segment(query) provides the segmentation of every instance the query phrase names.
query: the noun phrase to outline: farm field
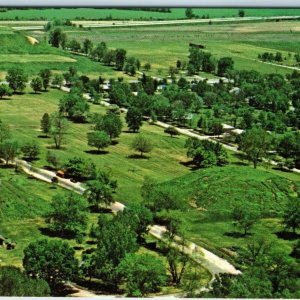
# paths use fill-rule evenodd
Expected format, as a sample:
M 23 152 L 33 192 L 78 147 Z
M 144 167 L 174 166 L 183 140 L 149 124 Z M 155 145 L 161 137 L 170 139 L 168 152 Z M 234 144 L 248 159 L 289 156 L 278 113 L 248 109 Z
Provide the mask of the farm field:
M 115 9 L 106 9 L 98 8 L 100 9 L 88 8 L 62 8 L 58 9 L 48 8 L 43 9 L 17 9 L 0 12 L 0 20 L 33 20 L 74 19 L 131 19 L 135 20 L 144 19 L 164 20 L 175 19 L 182 19 L 186 18 L 184 8 L 172 8 L 170 13 L 137 10 Z M 300 16 L 300 9 L 262 9 L 256 8 L 254 9 L 248 8 L 244 10 L 246 16 L 264 17 L 273 16 Z M 212 8 L 195 8 L 193 11 L 195 15 L 200 17 L 205 16 L 205 18 L 237 17 L 239 9 L 235 8 L 228 9 Z
M 235 69 L 241 69 L 256 70 L 262 73 L 275 73 L 288 74 L 290 70 L 279 67 L 268 65 L 261 62 L 257 61 L 258 54 L 268 51 L 274 51 L 278 50 L 283 51 L 283 55 L 299 53 L 300 37 L 300 22 L 268 22 L 249 24 L 235 24 L 166 26 L 147 28 L 143 27 L 137 28 L 118 28 L 118 30 L 112 28 L 100 29 L 93 29 L 90 31 L 74 32 L 70 31 L 66 33 L 70 39 L 75 39 L 82 42 L 86 38 L 90 39 L 96 44 L 104 40 L 109 47 L 126 49 L 129 56 L 134 56 L 140 59 L 142 63 L 150 62 L 152 66 L 152 73 L 155 74 L 159 70 L 165 75 L 170 65 L 175 65 L 177 60 L 187 60 L 188 52 L 188 45 L 190 42 L 205 45 L 207 50 L 211 52 L 217 58 L 227 55 L 233 58 L 235 62 Z M 286 62 L 287 66 L 292 62 Z M 270 42 L 272 47 L 268 46 Z M 292 45 L 291 49 L 288 45 Z

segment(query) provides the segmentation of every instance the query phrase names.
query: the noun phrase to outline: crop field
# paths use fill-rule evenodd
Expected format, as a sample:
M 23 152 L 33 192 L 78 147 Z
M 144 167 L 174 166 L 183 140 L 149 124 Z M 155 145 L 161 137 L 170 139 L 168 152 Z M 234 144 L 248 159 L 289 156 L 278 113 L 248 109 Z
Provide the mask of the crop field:
M 0 20 L 34 20 L 45 19 L 49 20 L 58 19 L 133 19 L 137 20 L 140 19 L 157 19 L 161 20 L 178 19 L 182 19 L 186 18 L 184 8 L 172 8 L 170 13 L 136 10 L 117 9 L 87 8 L 63 8 L 57 9 L 45 8 L 43 9 L 17 9 L 4 11 L 0 12 Z M 300 16 L 300 9 L 261 9 L 257 8 L 253 9 L 248 8 L 244 10 L 246 16 L 264 17 L 273 16 Z M 224 9 L 220 8 L 196 8 L 192 10 L 196 16 L 208 18 L 233 17 L 237 17 L 239 9 L 235 8 L 228 8 Z

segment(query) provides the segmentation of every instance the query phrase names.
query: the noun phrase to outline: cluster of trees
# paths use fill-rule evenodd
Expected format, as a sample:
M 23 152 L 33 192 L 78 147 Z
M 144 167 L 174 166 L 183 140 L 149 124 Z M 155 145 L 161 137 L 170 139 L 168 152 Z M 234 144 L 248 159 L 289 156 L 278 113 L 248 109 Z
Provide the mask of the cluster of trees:
M 231 57 L 221 57 L 218 61 L 214 58 L 210 52 L 204 51 L 192 45 L 189 49 L 189 60 L 187 68 L 189 74 L 196 74 L 200 71 L 211 73 L 215 73 L 219 76 L 225 76 L 229 70 L 233 70 L 234 62 Z
M 258 54 L 258 59 L 262 60 L 263 61 L 267 61 L 271 62 L 273 61 L 277 62 L 281 62 L 283 61 L 283 57 L 281 52 L 276 52 L 275 56 L 274 54 L 270 52 L 271 53 L 267 52 L 265 52 L 261 54 Z
M 220 143 L 215 143 L 211 141 L 207 140 L 200 140 L 196 138 L 188 138 L 185 145 L 187 149 L 187 156 L 191 158 L 193 162 L 197 167 L 201 167 L 205 168 L 215 166 L 223 166 L 228 164 L 228 156 L 226 151 Z
M 213 298 L 271 298 L 300 298 L 299 289 L 300 285 L 299 276 L 299 263 L 295 262 L 289 255 L 271 240 L 266 239 L 265 236 L 255 236 L 249 240 L 244 250 L 240 250 L 239 259 L 242 270 L 242 274 L 237 276 L 226 274 L 220 274 L 213 283 L 211 291 L 202 293 L 198 296 Z

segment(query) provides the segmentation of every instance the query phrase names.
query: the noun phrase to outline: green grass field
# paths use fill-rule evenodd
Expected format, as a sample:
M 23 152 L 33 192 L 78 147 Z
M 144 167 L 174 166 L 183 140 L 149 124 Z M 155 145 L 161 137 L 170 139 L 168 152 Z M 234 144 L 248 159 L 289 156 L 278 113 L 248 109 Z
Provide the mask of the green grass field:
M 118 140 L 118 144 L 107 148 L 109 154 L 97 155 L 88 153 L 88 151 L 94 149 L 87 145 L 87 134 L 91 129 L 91 124 L 77 124 L 71 123 L 66 145 L 64 150 L 55 151 L 62 160 L 78 155 L 84 158 L 91 158 L 99 169 L 110 169 L 114 177 L 118 179 L 119 188 L 115 199 L 125 203 L 140 200 L 139 189 L 145 176 L 155 177 L 160 181 L 171 179 L 190 172 L 191 171 L 179 163 L 186 160 L 184 145 L 185 141 L 185 137 L 171 138 L 163 133 L 163 129 L 144 122 L 141 132 L 151 139 L 155 146 L 153 152 L 149 155 L 149 159 L 135 159 L 127 157 L 135 153 L 130 148 L 130 144 L 136 134 L 123 132 Z M 40 129 L 40 119 L 45 112 L 50 113 L 57 110 L 57 104 L 64 93 L 56 90 L 52 90 L 48 92 L 36 95 L 31 94 L 19 95 L 14 95 L 11 100 L 6 100 L 0 101 L 0 118 L 5 122 L 10 124 L 14 138 L 21 143 L 32 140 L 37 142 L 42 146 L 41 160 L 36 163 L 39 167 L 46 165 L 45 159 L 46 153 L 53 144 L 52 139 L 36 138 L 41 134 Z M 105 109 L 100 106 L 91 104 L 91 112 L 105 113 Z M 124 131 L 128 130 L 125 125 Z
M 185 8 L 172 8 L 170 13 L 155 12 L 120 9 L 110 9 L 78 8 L 62 8 L 58 9 L 48 8 L 44 9 L 17 9 L 0 12 L 0 20 L 36 20 L 43 19 L 41 20 L 66 19 L 103 19 L 107 18 L 118 19 L 158 19 L 162 20 L 177 19 L 181 19 L 185 18 Z M 230 17 L 237 17 L 239 9 L 237 8 L 197 8 L 193 10 L 194 14 L 201 18 L 203 16 L 211 18 Z M 248 8 L 244 10 L 246 16 L 296 16 L 300 15 L 300 9 L 261 9 L 257 8 L 253 9 Z
M 288 57 L 289 52 L 292 58 L 295 53 L 299 53 L 300 45 L 300 22 L 292 21 L 294 22 L 266 22 L 243 24 L 223 24 L 201 25 L 168 26 L 129 28 L 111 28 L 93 29 L 90 31 L 69 31 L 67 34 L 70 39 L 74 38 L 82 42 L 84 39 L 89 38 L 96 44 L 104 40 L 110 48 L 126 48 L 128 56 L 134 56 L 140 59 L 142 63 L 150 62 L 152 66 L 152 70 L 151 74 L 167 74 L 169 66 L 174 66 L 178 59 L 188 61 L 188 46 L 190 42 L 205 45 L 207 51 L 211 51 L 217 59 L 223 56 L 230 56 L 235 60 L 235 69 L 246 69 L 256 70 L 262 73 L 277 73 L 286 74 L 292 72 L 288 69 L 266 64 L 257 60 L 257 55 L 267 51 L 271 52 L 282 51 L 284 57 Z M 289 59 L 283 63 L 289 65 L 296 63 Z M 286 45 L 292 45 L 291 49 Z

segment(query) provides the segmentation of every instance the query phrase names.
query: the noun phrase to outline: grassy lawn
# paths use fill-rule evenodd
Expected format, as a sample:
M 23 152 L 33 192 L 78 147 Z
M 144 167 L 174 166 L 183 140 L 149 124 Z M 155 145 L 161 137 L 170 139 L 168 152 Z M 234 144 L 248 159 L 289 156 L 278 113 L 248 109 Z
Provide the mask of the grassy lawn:
M 124 130 L 120 137 L 117 141 L 118 143 L 107 148 L 108 154 L 93 154 L 87 153 L 94 148 L 87 146 L 87 134 L 91 129 L 91 124 L 78 124 L 70 123 L 69 133 L 67 137 L 65 148 L 62 150 L 54 150 L 63 161 L 76 155 L 87 159 L 92 159 L 98 169 L 109 169 L 118 180 L 119 187 L 117 190 L 116 199 L 124 203 L 134 201 L 140 201 L 139 187 L 143 184 L 144 176 L 149 176 L 155 178 L 159 181 L 168 180 L 190 172 L 188 168 L 179 163 L 186 160 L 186 150 L 184 149 L 185 137 L 172 138 L 163 133 L 163 129 L 144 122 L 141 132 L 145 134 L 155 145 L 154 149 L 146 159 L 130 158 L 129 156 L 135 153 L 130 148 L 131 143 L 136 134 L 126 132 L 127 128 L 124 125 Z M 21 143 L 28 141 L 35 141 L 41 146 L 42 152 L 40 156 L 40 161 L 36 161 L 36 165 L 41 166 L 46 165 L 45 158 L 48 148 L 53 146 L 52 139 L 37 138 L 40 134 L 40 119 L 45 112 L 50 113 L 57 110 L 57 106 L 59 99 L 63 96 L 63 92 L 56 90 L 52 90 L 48 92 L 36 95 L 32 94 L 14 95 L 11 100 L 6 100 L 0 101 L 0 118 L 11 126 L 13 137 Z M 105 109 L 100 106 L 91 104 L 91 112 L 105 113 Z
M 108 18 L 117 19 L 131 19 L 135 20 L 144 19 L 158 19 L 162 20 L 175 19 L 185 19 L 185 8 L 172 8 L 170 13 L 153 12 L 145 11 L 140 11 L 124 9 L 110 9 L 78 8 L 62 8 L 58 9 L 48 8 L 43 9 L 17 9 L 0 12 L 0 20 L 34 20 L 75 19 L 104 19 Z M 239 9 L 237 8 L 197 8 L 193 10 L 194 14 L 200 17 L 204 16 L 209 18 L 230 17 L 237 17 Z M 300 15 L 300 9 L 262 9 L 256 8 L 254 9 L 248 8 L 244 10 L 246 16 L 296 16 Z

